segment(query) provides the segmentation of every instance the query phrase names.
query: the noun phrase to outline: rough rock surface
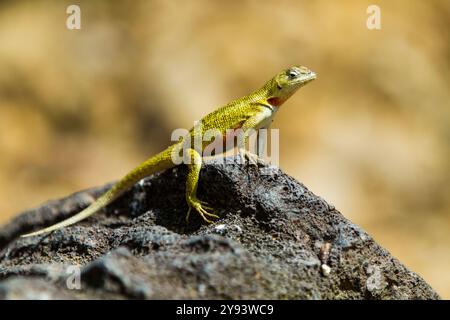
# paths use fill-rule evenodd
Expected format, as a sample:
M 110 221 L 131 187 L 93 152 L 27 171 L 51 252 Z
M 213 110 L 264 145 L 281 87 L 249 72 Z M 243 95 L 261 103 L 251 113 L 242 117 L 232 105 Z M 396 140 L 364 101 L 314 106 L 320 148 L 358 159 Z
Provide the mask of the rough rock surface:
M 184 183 L 187 169 L 183 166 L 146 178 L 105 210 L 82 222 L 49 235 L 18 239 L 20 234 L 54 223 L 75 214 L 103 192 L 108 186 L 80 192 L 63 199 L 49 202 L 38 208 L 24 213 L 0 230 L 0 299 L 70 299 L 103 298 L 194 299 L 438 299 L 439 297 L 425 281 L 408 269 L 375 242 L 366 232 L 343 217 L 337 210 L 294 179 L 272 166 L 255 166 L 238 164 L 237 158 L 227 158 L 225 165 L 221 159 L 211 160 L 202 168 L 198 196 L 212 205 L 223 219 L 206 226 L 196 213 L 192 213 L 189 223 L 184 222 L 187 208 L 184 198 Z

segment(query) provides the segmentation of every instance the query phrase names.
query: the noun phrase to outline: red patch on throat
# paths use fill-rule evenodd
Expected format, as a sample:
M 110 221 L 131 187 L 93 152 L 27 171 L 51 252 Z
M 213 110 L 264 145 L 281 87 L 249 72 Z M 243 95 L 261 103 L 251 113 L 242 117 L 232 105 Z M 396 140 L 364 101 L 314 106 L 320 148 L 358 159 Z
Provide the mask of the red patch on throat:
M 282 105 L 285 101 L 286 100 L 278 97 L 272 97 L 274 98 L 270 98 L 267 100 L 270 105 L 276 107 L 278 107 Z

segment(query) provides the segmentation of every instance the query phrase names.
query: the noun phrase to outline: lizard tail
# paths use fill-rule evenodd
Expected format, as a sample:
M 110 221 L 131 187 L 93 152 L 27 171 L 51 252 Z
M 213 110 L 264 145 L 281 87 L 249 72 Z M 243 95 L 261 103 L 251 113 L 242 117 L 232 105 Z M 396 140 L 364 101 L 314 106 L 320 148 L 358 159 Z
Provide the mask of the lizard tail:
M 111 189 L 86 208 L 77 214 L 67 219 L 46 228 L 27 234 L 21 235 L 21 237 L 29 237 L 38 235 L 54 231 L 61 228 L 69 226 L 78 222 L 92 215 L 115 199 L 113 192 L 112 194 L 113 189 Z
M 162 152 L 149 159 L 133 170 L 114 185 L 94 202 L 79 213 L 67 219 L 43 229 L 30 233 L 22 235 L 21 237 L 27 237 L 34 236 L 50 232 L 69 226 L 87 218 L 88 217 L 94 214 L 115 200 L 123 193 L 143 178 L 157 172 L 174 167 L 174 164 L 172 160 L 171 155 L 174 146 L 171 146 Z

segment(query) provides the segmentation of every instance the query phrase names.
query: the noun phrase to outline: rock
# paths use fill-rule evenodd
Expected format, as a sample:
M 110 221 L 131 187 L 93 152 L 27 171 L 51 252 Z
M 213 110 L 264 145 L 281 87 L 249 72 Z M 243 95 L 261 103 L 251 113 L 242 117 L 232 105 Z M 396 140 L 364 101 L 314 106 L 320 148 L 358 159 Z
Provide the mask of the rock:
M 408 269 L 379 245 L 363 230 L 349 221 L 323 199 L 315 195 L 303 185 L 273 166 L 260 166 L 240 165 L 237 158 L 230 157 L 224 165 L 222 158 L 210 160 L 203 166 L 198 192 L 199 197 L 214 207 L 222 218 L 214 224 L 205 225 L 197 214 L 193 213 L 188 224 L 184 221 L 187 208 L 184 198 L 184 184 L 187 171 L 183 165 L 144 179 L 107 208 L 86 220 L 48 235 L 26 238 L 17 238 L 21 234 L 46 226 L 75 214 L 110 186 L 83 191 L 63 199 L 49 202 L 38 208 L 24 213 L 0 229 L 0 299 L 122 299 L 133 298 L 156 299 L 439 299 L 438 295 L 424 280 Z
M 331 272 L 331 268 L 327 265 L 325 264 L 323 264 L 321 265 L 322 273 L 324 276 L 328 276 Z

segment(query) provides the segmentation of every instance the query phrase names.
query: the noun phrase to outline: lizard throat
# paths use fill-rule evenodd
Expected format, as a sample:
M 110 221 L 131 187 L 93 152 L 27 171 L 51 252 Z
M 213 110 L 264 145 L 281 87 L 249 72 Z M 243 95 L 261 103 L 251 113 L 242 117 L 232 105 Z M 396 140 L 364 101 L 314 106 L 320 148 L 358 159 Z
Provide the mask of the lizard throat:
M 269 98 L 267 101 L 270 105 L 277 108 L 281 106 L 287 99 L 279 98 L 281 97 L 272 97 L 273 98 Z

